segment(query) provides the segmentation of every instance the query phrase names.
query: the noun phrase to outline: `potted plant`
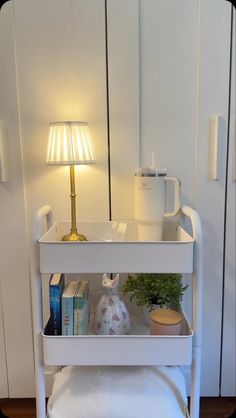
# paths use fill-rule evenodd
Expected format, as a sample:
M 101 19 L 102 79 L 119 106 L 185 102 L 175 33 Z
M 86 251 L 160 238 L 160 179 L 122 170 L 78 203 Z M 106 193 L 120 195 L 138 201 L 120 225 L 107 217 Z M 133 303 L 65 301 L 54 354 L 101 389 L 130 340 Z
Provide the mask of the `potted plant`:
M 172 273 L 140 273 L 142 274 L 129 275 L 122 288 L 122 292 L 125 294 L 129 293 L 131 302 L 134 299 L 137 305 L 146 307 L 150 311 L 158 306 L 162 308 L 170 308 L 179 311 L 181 306 L 182 296 L 187 287 L 182 285 L 182 277 L 180 274 Z

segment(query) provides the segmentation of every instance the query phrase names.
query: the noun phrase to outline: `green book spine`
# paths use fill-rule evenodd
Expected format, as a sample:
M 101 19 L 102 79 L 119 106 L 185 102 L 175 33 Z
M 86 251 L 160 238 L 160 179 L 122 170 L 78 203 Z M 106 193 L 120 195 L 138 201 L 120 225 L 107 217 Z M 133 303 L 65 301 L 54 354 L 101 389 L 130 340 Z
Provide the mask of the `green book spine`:
M 88 325 L 88 311 L 89 313 L 88 304 L 88 282 L 86 281 L 82 281 L 79 286 L 75 296 L 74 303 L 74 335 L 83 335 L 87 333 Z

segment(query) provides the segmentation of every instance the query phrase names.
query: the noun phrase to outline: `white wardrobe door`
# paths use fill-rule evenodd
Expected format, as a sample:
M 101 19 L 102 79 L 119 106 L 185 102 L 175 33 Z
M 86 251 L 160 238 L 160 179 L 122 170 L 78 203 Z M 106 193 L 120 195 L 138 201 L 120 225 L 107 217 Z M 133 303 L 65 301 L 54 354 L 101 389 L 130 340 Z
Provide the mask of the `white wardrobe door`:
M 196 3 L 183 0 L 176 2 L 172 0 L 152 0 L 148 1 L 140 0 L 140 51 L 141 55 L 140 66 L 140 110 L 141 160 L 142 166 L 150 165 L 152 152 L 155 153 L 157 166 L 166 167 L 169 175 L 177 176 L 181 181 L 181 202 L 192 206 L 193 200 L 192 184 L 193 180 L 194 142 L 196 106 L 196 88 L 195 84 L 196 74 L 196 45 L 195 41 L 196 25 Z
M 140 80 L 139 67 L 139 17 L 138 0 L 132 0 L 128 1 L 124 0 L 107 0 L 107 25 L 108 47 L 108 69 L 109 91 L 110 152 L 111 172 L 111 215 L 113 219 L 133 219 L 134 213 L 134 173 L 135 169 L 139 164 L 140 149 L 139 114 L 140 107 L 139 102 L 139 84 Z
M 200 7 L 199 14 L 200 24 L 199 31 L 200 35 L 199 42 L 199 74 L 198 87 L 199 95 L 198 124 L 196 148 L 195 206 L 201 217 L 203 227 L 204 247 L 203 327 L 202 376 L 202 395 L 209 396 L 219 396 L 220 374 L 221 337 L 222 305 L 223 269 L 225 189 L 227 138 L 228 108 L 230 52 L 231 5 L 228 1 L 216 0 L 203 0 L 199 2 Z M 223 125 L 219 130 L 219 154 L 218 180 L 212 180 L 210 172 L 212 155 L 211 142 L 211 119 L 219 115 L 223 118 Z
M 1 278 L 0 280 L 0 371 L 1 369 L 0 378 L 0 398 L 5 398 L 9 396 L 8 389 L 7 373 L 7 369 L 5 343 L 4 325 L 3 318 L 2 294 L 1 291 Z
M 108 0 L 109 89 L 110 107 L 111 154 L 112 190 L 112 211 L 115 217 L 134 218 L 134 169 L 139 165 L 150 165 L 152 152 L 156 153 L 157 164 L 168 168 L 168 174 L 180 177 L 182 184 L 182 202 L 192 205 L 193 197 L 192 187 L 193 177 L 194 143 L 196 103 L 196 94 L 195 81 L 196 77 L 195 18 L 196 14 L 195 3 L 184 0 L 176 2 L 172 0 L 157 0 L 144 1 L 132 0 L 131 2 Z
M 236 18 L 235 8 L 233 8 L 233 32 L 232 55 L 232 69 L 231 92 L 230 126 L 229 143 L 228 170 L 227 199 L 226 229 L 225 268 L 224 298 L 223 327 L 222 367 L 221 396 L 236 396 L 236 269 L 235 261 L 236 247 L 236 240 L 235 236 L 236 230 L 235 216 L 236 212 L 236 159 L 235 161 L 236 153 L 236 120 L 235 97 L 235 16 Z
M 108 29 L 109 48 L 111 52 L 109 56 L 110 81 L 109 85 L 111 110 L 116 106 L 116 112 L 110 112 L 111 148 L 116 150 L 111 156 L 111 164 L 120 167 L 117 178 L 128 175 L 130 180 L 138 156 L 137 151 L 129 154 L 123 167 L 123 138 L 120 134 L 122 123 L 121 113 L 130 116 L 131 125 L 134 120 L 134 131 L 130 130 L 130 137 L 125 139 L 134 150 L 137 145 L 143 166 L 151 163 L 151 153 L 155 151 L 158 164 L 167 167 L 169 174 L 179 176 L 182 183 L 182 204 L 189 204 L 196 207 L 202 219 L 205 239 L 203 333 L 202 395 L 219 395 L 220 378 L 221 323 L 222 303 L 223 268 L 224 205 L 227 137 L 229 60 L 230 54 L 230 3 L 219 0 L 197 0 L 193 2 L 168 0 L 132 2 L 133 12 L 129 31 L 125 30 L 125 36 L 119 36 L 118 30 L 114 31 L 113 21 L 119 27 L 117 20 L 119 15 L 121 24 L 126 12 L 126 3 L 109 0 Z M 209 141 L 209 127 L 211 118 L 220 114 L 224 120 L 224 131 L 221 138 L 220 180 L 214 181 L 209 179 L 210 154 Z M 119 205 L 122 199 L 122 215 L 132 216 L 133 183 L 129 181 L 126 185 L 125 195 L 129 190 L 130 198 L 123 201 L 122 187 L 113 189 L 113 213 L 119 213 Z M 123 85 L 118 83 L 119 79 L 112 78 L 113 68 L 123 69 Z M 136 51 L 139 44 L 140 59 L 138 65 L 130 51 Z M 139 108 L 130 106 L 131 101 L 130 94 L 134 101 L 139 97 Z M 139 90 L 135 92 L 135 80 L 137 80 L 137 71 L 139 71 Z M 139 14 L 138 29 L 137 34 L 137 9 Z M 139 127 L 136 125 L 139 114 Z
M 49 122 L 71 120 L 87 121 L 89 124 L 96 154 L 96 164 L 76 167 L 76 176 L 77 210 L 78 220 L 91 220 L 108 219 L 109 208 L 108 195 L 107 152 L 106 62 L 105 55 L 105 13 L 104 2 L 100 0 L 43 0 L 39 2 L 28 0 L 15 1 L 16 29 L 16 48 L 21 131 L 23 142 L 23 151 L 28 217 L 29 223 L 33 214 L 41 205 L 47 203 L 53 207 L 55 219 L 70 220 L 69 177 L 69 167 L 58 167 L 46 166 L 45 161 Z
M 105 34 L 105 9 L 103 0 L 43 0 L 39 2 L 29 0 L 10 1 L 2 8 L 8 20 L 6 24 L 4 49 L 0 67 L 1 77 L 0 115 L 7 126 L 9 147 L 9 181 L 0 187 L 1 250 L 0 257 L 3 299 L 3 311 L 5 327 L 9 389 L 9 396 L 14 397 L 34 397 L 34 377 L 32 335 L 27 239 L 30 235 L 31 221 L 34 211 L 44 204 L 52 205 L 56 219 L 70 220 L 70 188 L 68 167 L 53 168 L 45 165 L 49 121 L 82 120 L 89 122 L 94 144 L 97 162 L 94 166 L 77 167 L 76 176 L 78 219 L 108 219 L 109 211 L 107 163 L 107 118 L 106 95 Z M 14 26 L 12 22 L 12 10 L 14 10 Z M 13 43 L 15 32 L 15 46 Z
M 6 363 L 7 359 L 6 360 L 5 341 L 4 327 L 3 312 L 3 308 L 2 297 L 3 299 L 2 289 L 3 285 L 2 284 L 3 277 L 2 276 L 1 267 L 0 269 L 0 371 L 1 369 L 0 378 L 0 398 L 8 397 L 7 371 Z M 5 39 L 4 33 L 7 27 L 2 23 L 4 20 L 2 16 L 0 10 L 0 39 Z M 0 148 L 2 148 L 3 134 L 2 120 L 0 123 Z M 1 58 L 3 53 L 3 48 L 5 48 L 4 44 L 0 42 L 0 62 L 2 62 Z M 2 112 L 3 104 L 0 97 L 0 115 Z M 2 190 L 4 185 L 0 183 L 0 197 L 2 197 Z M 1 72 L 0 68 L 0 90 L 1 92 L 2 81 Z M 2 223 L 0 220 L 0 226 Z
M 30 295 L 27 242 L 25 210 L 24 193 L 19 126 L 16 80 L 14 50 L 13 11 L 13 2 L 7 2 L 3 7 L 0 14 L 0 108 L 1 130 L 6 142 L 7 179 L 5 183 L 0 183 L 0 228 L 1 232 L 0 243 L 0 266 L 1 294 L 4 322 L 8 380 L 10 397 L 29 397 L 34 396 L 34 377 L 31 316 Z M 3 364 L 0 374 L 4 376 L 5 368 Z

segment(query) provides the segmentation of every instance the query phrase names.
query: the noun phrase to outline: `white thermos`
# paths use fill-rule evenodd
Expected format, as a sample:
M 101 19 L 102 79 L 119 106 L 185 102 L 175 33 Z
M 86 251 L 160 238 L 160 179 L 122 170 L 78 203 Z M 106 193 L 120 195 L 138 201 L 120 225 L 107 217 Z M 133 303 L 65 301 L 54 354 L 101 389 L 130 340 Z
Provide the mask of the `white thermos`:
M 177 215 L 180 209 L 180 201 L 179 197 L 180 193 L 180 181 L 175 177 L 167 177 L 167 170 L 162 168 L 160 170 L 152 166 L 150 167 L 141 167 L 135 170 L 135 220 L 138 221 L 138 230 L 139 240 L 146 241 L 158 241 L 162 240 L 162 229 L 163 219 Z M 165 186 L 166 182 L 172 182 L 174 185 L 174 208 L 172 212 L 166 213 L 165 210 Z

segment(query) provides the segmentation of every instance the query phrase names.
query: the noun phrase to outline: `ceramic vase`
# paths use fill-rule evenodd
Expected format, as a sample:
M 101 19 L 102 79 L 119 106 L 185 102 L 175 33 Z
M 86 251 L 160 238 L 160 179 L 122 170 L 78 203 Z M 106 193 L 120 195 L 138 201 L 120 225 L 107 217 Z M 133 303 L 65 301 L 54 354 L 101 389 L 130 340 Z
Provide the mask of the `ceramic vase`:
M 102 286 L 104 293 L 101 297 L 95 309 L 94 328 L 95 333 L 101 335 L 122 335 L 130 333 L 131 329 L 131 325 L 130 318 L 128 311 L 123 301 L 119 295 L 119 275 L 117 274 L 114 280 L 111 279 L 104 273 L 102 282 Z

